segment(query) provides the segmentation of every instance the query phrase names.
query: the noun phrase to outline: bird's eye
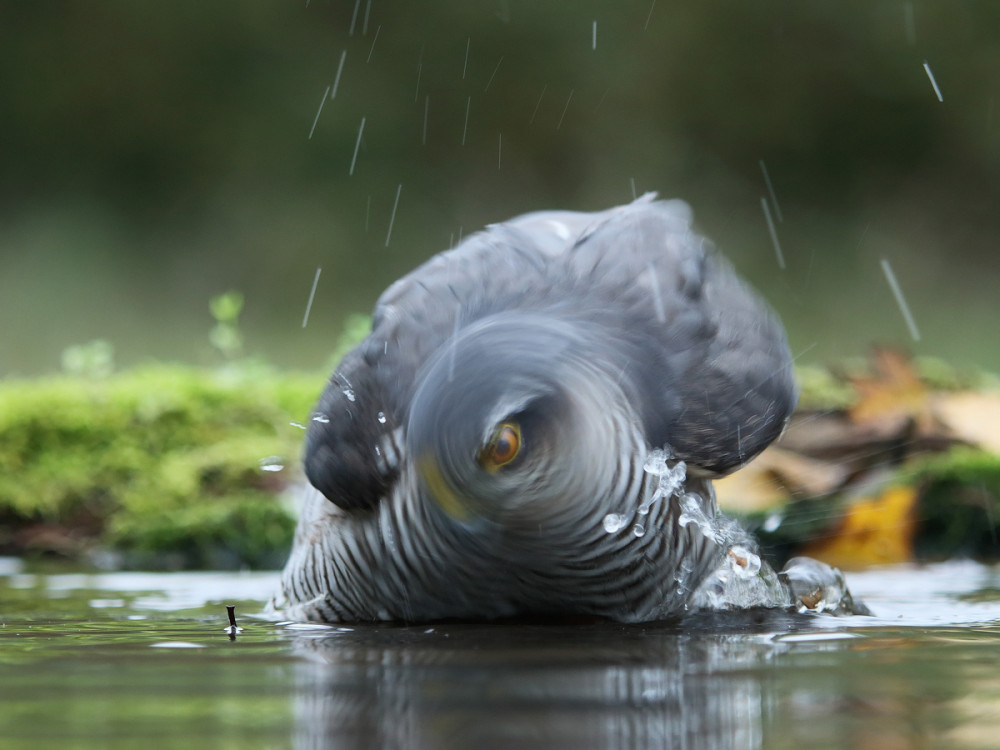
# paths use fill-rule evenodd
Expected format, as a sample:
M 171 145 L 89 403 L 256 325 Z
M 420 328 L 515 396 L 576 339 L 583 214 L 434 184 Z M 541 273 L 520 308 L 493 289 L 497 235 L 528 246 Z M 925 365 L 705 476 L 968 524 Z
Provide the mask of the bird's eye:
M 517 457 L 521 446 L 521 436 L 520 427 L 513 423 L 503 423 L 498 426 L 489 442 L 480 455 L 480 462 L 487 470 L 492 472 L 509 463 Z

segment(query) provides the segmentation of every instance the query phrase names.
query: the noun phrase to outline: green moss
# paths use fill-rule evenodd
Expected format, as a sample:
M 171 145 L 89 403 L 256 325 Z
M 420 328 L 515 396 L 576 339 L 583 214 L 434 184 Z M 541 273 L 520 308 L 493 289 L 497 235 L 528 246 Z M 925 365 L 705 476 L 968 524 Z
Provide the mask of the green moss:
M 100 379 L 66 376 L 0 383 L 0 517 L 6 532 L 0 539 L 0 547 L 9 552 L 32 551 L 18 548 L 19 533 L 38 525 L 57 526 L 93 544 L 110 545 L 125 552 L 179 554 L 185 564 L 201 565 L 227 556 L 233 564 L 259 564 L 272 559 L 289 544 L 293 523 L 277 499 L 281 489 L 298 478 L 298 459 L 303 432 L 290 423 L 305 423 L 325 378 L 316 374 L 277 373 L 263 365 L 245 362 L 214 370 L 156 364 Z M 282 471 L 264 471 L 260 461 L 284 465 Z

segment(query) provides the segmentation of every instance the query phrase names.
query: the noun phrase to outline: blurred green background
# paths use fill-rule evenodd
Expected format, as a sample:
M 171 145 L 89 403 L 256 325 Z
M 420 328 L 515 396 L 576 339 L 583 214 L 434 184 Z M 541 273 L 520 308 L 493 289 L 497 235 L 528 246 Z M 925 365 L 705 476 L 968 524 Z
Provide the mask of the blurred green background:
M 458 0 L 430 3 L 369 0 L 153 2 L 71 1 L 0 4 L 0 374 L 30 375 L 57 369 L 65 347 L 100 337 L 113 343 L 118 366 L 153 358 L 209 363 L 219 358 L 209 342 L 209 298 L 232 288 L 246 295 L 241 324 L 248 351 L 283 367 L 322 367 L 348 313 L 369 311 L 382 288 L 433 253 L 489 222 L 538 208 L 600 209 L 650 189 L 691 202 L 701 227 L 778 309 L 804 362 L 820 362 L 865 352 L 871 343 L 896 343 L 959 363 L 1000 369 L 995 323 L 1000 262 L 1000 4 L 992 0 L 941 2 L 783 0 L 774 2 Z M 767 193 L 760 161 L 765 161 L 784 220 L 776 224 L 788 268 L 779 270 L 760 202 Z M 923 336 L 913 343 L 879 265 L 889 259 Z M 318 266 L 323 269 L 308 325 L 300 326 Z M 362 118 L 366 121 L 353 173 L 349 174 Z M 944 97 L 940 102 L 923 65 L 926 60 Z M 387 243 L 397 188 L 400 199 Z

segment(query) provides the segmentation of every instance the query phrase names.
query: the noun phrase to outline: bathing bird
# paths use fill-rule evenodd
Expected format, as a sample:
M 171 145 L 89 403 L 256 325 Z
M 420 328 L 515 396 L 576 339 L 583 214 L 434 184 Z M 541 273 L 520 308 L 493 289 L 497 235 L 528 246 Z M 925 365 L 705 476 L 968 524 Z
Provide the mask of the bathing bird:
M 691 607 L 702 584 L 732 556 L 710 482 L 746 464 L 780 434 L 797 400 L 787 339 L 776 315 L 693 226 L 689 205 L 648 194 L 629 204 L 597 212 L 541 211 L 489 226 L 395 282 L 377 299 L 369 335 L 343 358 L 325 386 L 308 426 L 303 452 L 307 489 L 292 548 L 273 607 L 290 619 L 336 622 L 579 615 L 636 623 L 676 616 Z

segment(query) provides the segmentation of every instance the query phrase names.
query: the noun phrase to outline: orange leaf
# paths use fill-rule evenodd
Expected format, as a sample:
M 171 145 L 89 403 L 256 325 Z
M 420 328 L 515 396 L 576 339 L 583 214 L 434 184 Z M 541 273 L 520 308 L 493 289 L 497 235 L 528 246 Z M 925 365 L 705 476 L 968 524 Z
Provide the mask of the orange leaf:
M 912 513 L 917 499 L 917 488 L 906 486 L 892 486 L 873 496 L 860 498 L 849 506 L 839 527 L 832 537 L 817 539 L 803 549 L 802 554 L 814 557 L 835 567 L 856 568 L 871 565 L 905 562 L 913 560 L 913 541 L 916 528 Z

